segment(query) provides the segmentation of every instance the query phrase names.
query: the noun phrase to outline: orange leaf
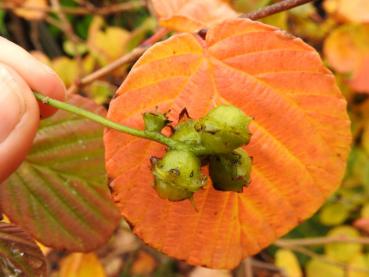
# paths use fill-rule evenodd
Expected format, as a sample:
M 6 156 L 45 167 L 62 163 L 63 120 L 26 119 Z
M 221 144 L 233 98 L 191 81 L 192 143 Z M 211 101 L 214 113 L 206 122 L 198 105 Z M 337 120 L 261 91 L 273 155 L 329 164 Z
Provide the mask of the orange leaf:
M 85 254 L 81 253 L 73 253 L 64 258 L 61 262 L 60 274 L 59 272 L 60 277 L 92 277 L 90 276 L 99 277 L 105 277 L 106 275 L 102 266 L 96 255 L 93 253 L 89 253 Z
M 369 55 L 369 24 L 346 24 L 339 27 L 332 32 L 324 42 L 324 53 L 330 65 L 336 70 L 340 72 L 348 72 L 355 71 L 361 64 L 364 57 Z
M 181 110 L 185 107 L 193 118 L 204 116 L 211 108 L 224 103 L 229 103 L 237 106 L 255 119 L 251 124 L 252 139 L 246 150 L 253 158 L 251 185 L 241 193 L 215 191 L 209 180 L 206 188 L 194 194 L 195 210 L 189 201 L 171 202 L 159 198 L 152 186 L 153 178 L 150 168 L 149 157 L 163 155 L 165 147 L 154 142 L 108 130 L 104 137 L 106 149 L 106 166 L 112 181 L 113 196 L 123 215 L 133 226 L 133 231 L 150 245 L 167 254 L 195 265 L 203 265 L 214 268 L 233 268 L 245 257 L 256 253 L 314 213 L 339 184 L 343 175 L 351 137 L 345 101 L 335 83 L 334 77 L 323 65 L 318 54 L 301 40 L 265 24 L 243 19 L 232 19 L 209 29 L 205 41 L 195 34 L 183 33 L 155 45 L 142 56 L 118 91 L 116 97 L 111 103 L 108 116 L 111 120 L 143 129 L 142 113 L 146 111 L 171 111 L 168 115 L 175 123 Z
M 361 64 L 356 71 L 354 75 L 350 84 L 352 89 L 356 90 L 356 91 L 369 93 L 369 54 L 362 62 Z
M 326 10 L 330 13 L 336 14 L 338 17 L 343 19 L 347 21 L 356 22 L 369 22 L 369 0 L 326 0 L 324 4 Z
M 41 20 L 45 18 L 46 14 L 46 10 L 48 6 L 48 4 L 46 0 L 25 0 L 21 5 L 19 8 L 15 9 L 15 13 L 19 16 L 24 18 L 28 20 Z
M 237 14 L 225 1 L 219 0 L 151 0 L 152 6 L 158 17 L 160 22 L 160 25 L 169 29 L 177 31 L 190 31 L 188 32 L 196 31 L 200 29 L 220 22 L 228 18 L 232 18 L 237 16 Z
M 140 251 L 135 261 L 133 262 L 131 270 L 131 274 L 134 275 L 148 275 L 153 272 L 156 266 L 156 263 L 153 257 L 145 252 L 146 251 Z

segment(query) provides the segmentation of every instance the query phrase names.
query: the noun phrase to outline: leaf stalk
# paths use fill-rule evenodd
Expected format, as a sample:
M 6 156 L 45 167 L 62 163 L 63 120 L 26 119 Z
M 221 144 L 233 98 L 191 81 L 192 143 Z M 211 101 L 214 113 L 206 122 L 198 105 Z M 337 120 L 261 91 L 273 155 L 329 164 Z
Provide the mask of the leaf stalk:
M 49 105 L 55 108 L 69 112 L 83 117 L 93 121 L 108 128 L 124 133 L 134 136 L 143 138 L 157 142 L 167 146 L 171 149 L 182 150 L 190 151 L 197 155 L 203 155 L 208 154 L 208 150 L 204 147 L 200 146 L 190 146 L 181 142 L 172 139 L 158 132 L 137 129 L 120 124 L 110 120 L 104 117 L 83 109 L 67 103 L 48 97 L 34 91 L 35 98 L 45 104 Z

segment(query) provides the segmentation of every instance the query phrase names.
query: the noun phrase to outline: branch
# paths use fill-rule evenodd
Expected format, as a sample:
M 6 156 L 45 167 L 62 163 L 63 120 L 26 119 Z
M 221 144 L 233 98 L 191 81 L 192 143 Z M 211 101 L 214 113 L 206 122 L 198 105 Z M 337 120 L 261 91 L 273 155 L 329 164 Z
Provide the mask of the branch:
M 123 65 L 132 62 L 136 60 L 147 50 L 148 46 L 142 46 L 136 48 L 129 53 L 123 56 L 109 64 L 97 70 L 77 81 L 76 84 L 72 85 L 68 90 L 68 94 L 71 94 L 77 91 L 79 87 L 84 86 L 90 83 L 107 75 L 111 72 L 117 69 Z
M 251 258 L 252 266 L 258 268 L 270 271 L 275 272 L 281 275 L 281 277 L 288 277 L 282 269 L 274 265 L 275 264 L 265 262 Z
M 264 7 L 257 10 L 249 13 L 243 14 L 239 17 L 241 18 L 245 18 L 253 20 L 257 20 L 283 11 L 289 10 L 295 7 L 311 2 L 315 1 L 313 0 L 281 0 L 283 1 Z M 202 29 L 198 31 L 198 35 L 199 35 L 204 38 L 205 38 L 207 31 L 207 29 Z
M 255 276 L 253 274 L 252 261 L 250 257 L 248 258 L 247 258 L 243 261 L 245 277 L 251 277 Z
M 339 236 L 335 237 L 318 237 L 314 238 L 296 239 L 281 239 L 275 242 L 276 245 L 282 247 L 291 246 L 289 245 L 296 246 L 309 246 L 322 245 L 332 243 L 356 243 L 360 244 L 369 245 L 369 238 L 365 237 L 361 237 L 355 238 L 344 236 Z
M 255 11 L 241 15 L 240 17 L 243 18 L 247 18 L 253 20 L 257 20 L 283 11 L 289 10 L 295 7 L 311 2 L 315 1 L 313 0 L 285 0 L 280 2 L 279 2 L 265 7 Z
M 61 7 L 61 11 L 66 14 L 75 15 L 87 15 L 91 14 L 102 15 L 107 15 L 121 12 L 129 10 L 141 8 L 145 6 L 145 1 L 137 1 L 135 2 L 129 2 L 113 4 L 108 6 L 96 7 Z M 5 3 L 0 3 L 0 9 L 9 10 L 20 8 L 33 11 L 38 11 L 48 13 L 57 13 L 58 11 L 53 7 L 46 7 L 42 8 L 42 7 L 31 6 L 25 5 L 26 6 L 19 5 L 9 2 Z
M 59 0 L 51 0 L 51 4 L 53 9 L 54 7 L 57 16 L 59 17 L 62 29 L 67 37 L 71 42 L 73 46 L 78 67 L 78 77 L 81 77 L 83 74 L 83 70 L 82 59 L 80 53 L 79 53 L 77 48 L 79 47 L 77 45 L 80 41 L 80 39 L 75 33 L 72 26 L 63 10 Z

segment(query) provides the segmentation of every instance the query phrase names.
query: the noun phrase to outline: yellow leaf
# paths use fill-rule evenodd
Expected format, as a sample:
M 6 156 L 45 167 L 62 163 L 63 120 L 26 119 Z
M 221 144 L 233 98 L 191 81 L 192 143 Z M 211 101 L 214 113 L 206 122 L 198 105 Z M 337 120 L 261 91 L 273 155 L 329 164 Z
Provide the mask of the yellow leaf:
M 340 202 L 336 202 L 334 203 L 326 204 L 320 213 L 320 222 L 325 225 L 336 225 L 341 224 L 346 220 L 348 216 L 350 211 L 346 204 L 341 202 Z
M 362 207 L 361 212 L 361 217 L 364 218 L 369 218 L 369 204 L 366 204 Z
M 276 260 L 275 262 L 276 266 L 282 269 L 287 277 L 301 277 L 302 275 L 301 269 L 298 261 L 295 255 L 292 251 L 283 249 L 281 249 L 276 252 L 275 258 Z
M 313 259 L 308 263 L 306 267 L 306 271 L 307 277 L 343 277 L 345 276 L 344 272 L 340 267 L 330 264 L 318 259 Z
M 105 21 L 100 17 L 95 17 L 92 22 L 89 31 L 88 41 L 87 43 L 92 53 L 99 61 L 103 65 L 115 60 L 127 52 L 127 45 L 130 40 L 131 35 L 128 31 L 118 27 L 110 26 L 106 26 Z
M 342 262 L 347 262 L 353 258 L 356 255 L 360 253 L 362 249 L 362 245 L 357 243 L 336 242 L 338 243 L 332 243 L 325 245 L 325 249 L 327 256 L 337 261 Z M 333 229 L 328 233 L 328 237 L 349 238 L 354 238 L 359 237 L 359 232 L 355 229 L 349 226 L 340 226 Z
M 74 253 L 69 255 L 61 261 L 61 266 L 59 274 L 61 277 L 107 277 L 102 266 L 96 255 L 93 253 L 83 254 L 85 253 Z
M 52 62 L 52 67 L 57 73 L 63 81 L 64 82 L 66 86 L 70 86 L 78 77 L 78 66 L 76 61 L 66 57 L 61 57 L 54 59 Z
M 357 70 L 361 65 L 364 58 L 369 55 L 369 24 L 345 24 L 334 30 L 327 38 L 324 43 L 324 53 L 330 65 L 336 70 L 340 72 L 351 72 Z
M 347 277 L 368 277 L 369 275 L 369 265 L 367 257 L 361 254 L 356 256 L 350 261 L 348 268 L 348 272 Z

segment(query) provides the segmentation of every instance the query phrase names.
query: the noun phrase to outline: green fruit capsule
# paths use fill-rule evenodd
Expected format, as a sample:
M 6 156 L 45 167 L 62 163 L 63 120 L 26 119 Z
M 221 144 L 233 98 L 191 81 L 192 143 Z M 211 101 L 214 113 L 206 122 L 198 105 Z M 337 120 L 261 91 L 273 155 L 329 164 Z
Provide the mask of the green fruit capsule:
M 250 134 L 248 127 L 252 119 L 235 106 L 227 105 L 223 105 L 217 107 L 209 112 L 206 116 L 201 119 L 195 124 L 195 129 L 201 134 L 201 144 L 211 152 L 216 154 L 221 153 L 228 153 L 237 148 L 248 143 L 250 138 Z
M 175 131 L 171 138 L 178 141 L 183 142 L 189 145 L 200 145 L 201 141 L 201 137 L 200 133 L 195 130 L 195 126 L 196 122 L 195 120 L 190 119 L 186 121 L 182 123 L 181 123 L 175 127 Z
M 144 118 L 145 130 L 155 132 L 159 132 L 170 122 L 167 117 L 163 114 L 157 113 L 159 114 L 149 112 L 145 112 L 147 113 L 144 113 L 143 118 Z
M 225 191 L 229 191 L 242 192 L 244 186 L 247 186 L 250 180 L 251 164 L 251 159 L 247 153 L 241 148 L 239 148 L 228 154 L 214 155 L 210 156 L 209 172 L 215 189 Z
M 153 167 L 153 174 L 155 179 L 154 186 L 160 197 L 172 201 L 178 201 L 191 198 L 194 192 L 195 192 L 205 185 L 206 181 L 206 177 L 200 174 L 200 159 L 190 152 L 173 150 L 166 153 L 163 158 L 155 163 Z

